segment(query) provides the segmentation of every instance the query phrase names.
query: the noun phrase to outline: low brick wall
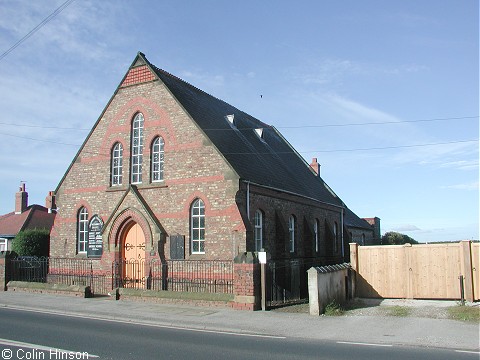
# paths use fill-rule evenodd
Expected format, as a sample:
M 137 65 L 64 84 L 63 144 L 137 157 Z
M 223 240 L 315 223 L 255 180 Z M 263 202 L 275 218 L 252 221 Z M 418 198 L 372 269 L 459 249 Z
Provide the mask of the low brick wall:
M 146 290 L 123 288 L 119 288 L 117 291 L 117 299 L 122 300 L 150 302 L 170 304 L 178 304 L 213 307 L 230 307 L 234 298 L 233 294 L 217 293 L 185 292 L 165 291 Z
M 92 296 L 89 286 L 70 285 L 54 284 L 42 283 L 30 282 L 14 281 L 10 281 L 7 285 L 8 291 L 17 291 L 33 293 L 40 293 L 57 294 L 88 298 Z
M 253 310 L 261 310 L 260 294 L 261 290 L 260 275 L 260 265 L 257 258 L 255 257 L 253 253 L 244 253 L 237 256 L 234 260 L 234 299 L 232 305 L 233 309 L 254 311 Z
M 8 261 L 6 257 L 7 257 L 6 254 L 2 253 L 1 255 L 0 253 L 0 291 L 5 291 L 6 289 L 6 281 L 7 283 L 6 274 L 6 262 Z

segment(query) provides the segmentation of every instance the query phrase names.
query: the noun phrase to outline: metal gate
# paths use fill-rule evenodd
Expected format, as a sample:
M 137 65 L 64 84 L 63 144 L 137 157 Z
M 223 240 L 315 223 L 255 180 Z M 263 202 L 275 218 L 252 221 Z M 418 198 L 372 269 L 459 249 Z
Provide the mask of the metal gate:
M 308 301 L 307 274 L 303 261 L 299 258 L 294 260 L 274 260 L 267 263 L 266 270 L 266 279 L 267 299 L 266 303 L 267 307 L 272 307 L 298 303 L 302 303 Z

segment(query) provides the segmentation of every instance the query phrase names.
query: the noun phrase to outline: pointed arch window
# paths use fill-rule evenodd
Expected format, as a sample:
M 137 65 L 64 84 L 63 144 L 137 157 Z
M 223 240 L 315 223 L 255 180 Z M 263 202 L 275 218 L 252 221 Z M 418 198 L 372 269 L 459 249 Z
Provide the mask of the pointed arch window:
M 292 214 L 289 218 L 289 250 L 290 252 L 294 252 L 295 250 L 295 239 L 296 233 L 295 235 L 296 220 L 294 216 Z
M 314 234 L 315 248 L 315 252 L 319 253 L 319 223 L 318 219 L 315 219 L 314 226 Z
M 88 211 L 84 206 L 78 211 L 77 220 L 77 254 L 84 254 L 87 252 L 88 232 Z
M 191 254 L 205 254 L 205 207 L 204 203 L 201 199 L 197 199 L 192 203 L 191 210 L 190 228 L 191 244 Z
M 335 254 L 337 254 L 338 250 L 338 226 L 337 222 L 334 222 L 334 226 L 333 231 L 334 235 L 333 252 Z
M 118 186 L 122 184 L 123 161 L 123 147 L 121 143 L 116 143 L 112 149 L 111 160 L 111 186 Z
M 260 251 L 263 247 L 263 214 L 261 210 L 257 210 L 255 213 L 255 234 L 254 232 L 255 240 L 255 251 Z
M 162 137 L 156 137 L 152 143 L 151 152 L 151 182 L 158 182 L 163 181 L 164 177 L 164 141 Z
M 131 184 L 137 184 L 142 182 L 142 165 L 143 161 L 144 131 L 144 118 L 142 112 L 135 115 L 132 123 L 131 140 Z

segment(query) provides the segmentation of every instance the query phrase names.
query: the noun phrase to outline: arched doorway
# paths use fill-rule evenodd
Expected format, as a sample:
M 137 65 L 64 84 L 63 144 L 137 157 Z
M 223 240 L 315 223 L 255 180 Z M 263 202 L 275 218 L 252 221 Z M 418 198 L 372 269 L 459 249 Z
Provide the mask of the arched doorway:
M 145 235 L 141 227 L 138 223 L 132 223 L 132 224 L 125 233 L 122 250 L 122 255 L 124 262 L 123 278 L 124 280 L 124 287 L 139 288 L 143 288 L 145 284 Z

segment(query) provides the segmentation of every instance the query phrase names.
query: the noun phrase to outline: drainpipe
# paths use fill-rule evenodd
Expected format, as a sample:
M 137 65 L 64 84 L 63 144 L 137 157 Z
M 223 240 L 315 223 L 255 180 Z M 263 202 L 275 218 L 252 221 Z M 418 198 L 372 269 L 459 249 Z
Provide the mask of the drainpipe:
M 246 205 L 247 217 L 249 221 L 250 219 L 250 183 L 251 182 L 247 181 L 247 188 L 246 201 Z
M 344 256 L 344 207 L 342 207 L 341 216 L 341 243 L 342 257 L 343 261 L 345 261 Z M 343 202 L 342 205 L 344 205 Z

